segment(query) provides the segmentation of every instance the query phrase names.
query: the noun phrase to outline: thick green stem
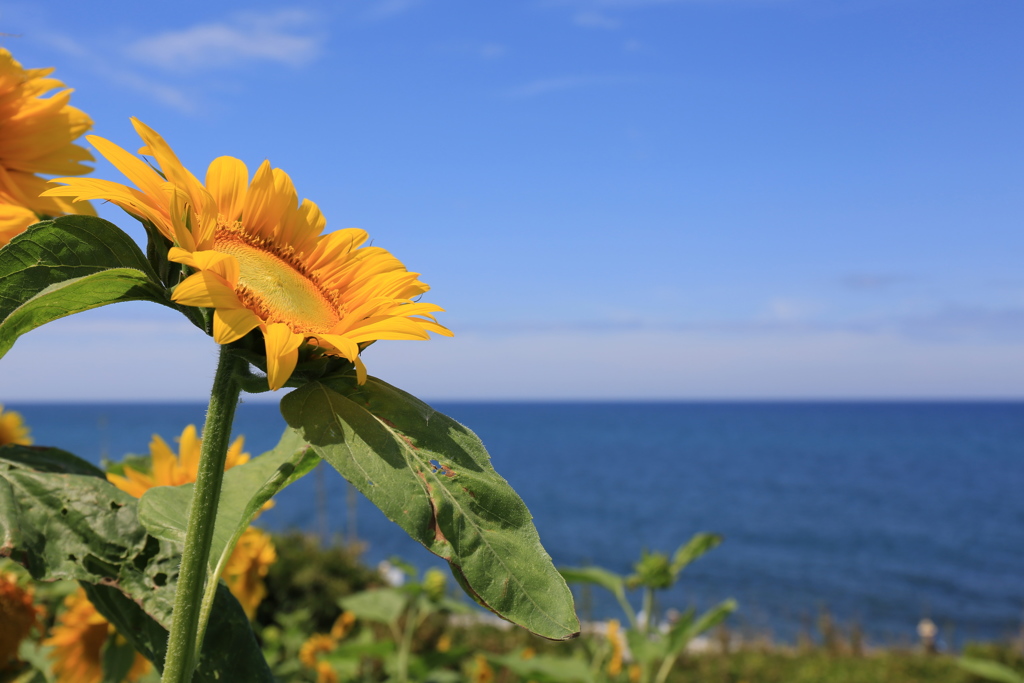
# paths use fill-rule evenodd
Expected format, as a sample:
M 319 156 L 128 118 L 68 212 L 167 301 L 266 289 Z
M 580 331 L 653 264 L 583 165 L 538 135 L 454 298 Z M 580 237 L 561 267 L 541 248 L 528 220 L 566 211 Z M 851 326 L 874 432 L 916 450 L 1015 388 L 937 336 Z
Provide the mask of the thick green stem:
M 236 367 L 244 362 L 229 354 L 226 347 L 222 345 L 203 433 L 200 461 L 191 505 L 189 511 L 185 542 L 179 574 L 162 683 L 190 683 L 198 658 L 200 645 L 196 637 L 200 629 L 200 608 L 208 575 L 208 563 L 224 472 L 225 463 L 240 387 L 235 377 Z

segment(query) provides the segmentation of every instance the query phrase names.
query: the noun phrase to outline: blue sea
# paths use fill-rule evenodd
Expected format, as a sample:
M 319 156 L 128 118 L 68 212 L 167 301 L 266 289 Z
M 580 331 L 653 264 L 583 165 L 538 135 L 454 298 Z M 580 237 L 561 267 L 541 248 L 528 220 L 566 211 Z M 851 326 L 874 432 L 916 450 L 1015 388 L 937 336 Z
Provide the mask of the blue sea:
M 1024 402 L 819 402 L 689 403 L 438 403 L 435 407 L 471 427 L 489 448 L 495 467 L 528 502 L 543 542 L 557 565 L 595 564 L 625 574 L 643 549 L 671 552 L 698 530 L 723 533 L 725 543 L 687 569 L 678 585 L 661 599 L 661 607 L 707 606 L 730 596 L 740 601 L 736 627 L 790 641 L 825 608 L 846 625 L 857 621 L 873 643 L 909 642 L 921 617 L 933 618 L 947 641 L 1003 638 L 1020 631 L 1024 614 Z M 93 461 L 146 451 L 152 433 L 170 440 L 188 423 L 202 424 L 204 405 L 35 405 L 8 405 L 24 414 L 37 443 L 61 447 Z M 296 528 L 332 537 L 353 532 L 367 544 L 365 559 L 371 564 L 395 554 L 421 567 L 440 564 L 359 496 L 351 517 L 348 485 L 333 471 L 323 467 L 281 494 L 277 507 L 261 517 L 261 525 L 276 530 Z M 255 455 L 273 447 L 285 425 L 274 404 L 246 403 L 239 408 L 235 432 L 246 436 L 246 450 Z M 620 617 L 615 602 L 596 590 L 578 600 L 583 617 Z

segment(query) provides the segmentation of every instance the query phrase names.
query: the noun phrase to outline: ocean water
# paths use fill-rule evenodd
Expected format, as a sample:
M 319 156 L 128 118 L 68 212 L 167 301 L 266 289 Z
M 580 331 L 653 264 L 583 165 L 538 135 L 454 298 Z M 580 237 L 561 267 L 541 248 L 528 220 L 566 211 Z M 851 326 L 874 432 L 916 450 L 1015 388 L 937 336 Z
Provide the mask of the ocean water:
M 596 564 L 625 574 L 644 548 L 671 552 L 698 530 L 723 533 L 724 543 L 687 569 L 678 585 L 661 599 L 662 607 L 707 606 L 730 596 L 741 602 L 735 625 L 790 640 L 825 607 L 842 622 L 857 621 L 874 642 L 910 641 L 920 618 L 933 618 L 949 641 L 1005 637 L 1020 630 L 1024 613 L 1024 402 L 918 403 L 719 403 L 438 403 L 435 407 L 471 427 L 486 443 L 495 466 L 528 503 L 543 541 L 557 565 Z M 171 440 L 188 423 L 202 424 L 204 405 L 10 405 L 26 417 L 37 443 L 58 446 L 93 461 L 146 451 L 153 432 Z M 332 536 L 354 532 L 367 544 L 366 559 L 372 563 L 395 554 L 421 567 L 443 564 L 384 518 L 368 501 L 359 497 L 351 518 L 348 485 L 334 471 L 324 467 L 280 494 L 278 506 L 261 517 L 261 525 L 276 530 L 296 528 Z M 254 456 L 274 446 L 285 425 L 274 404 L 242 404 L 235 427 Z M 615 602 L 596 589 L 578 601 L 585 617 L 619 617 Z

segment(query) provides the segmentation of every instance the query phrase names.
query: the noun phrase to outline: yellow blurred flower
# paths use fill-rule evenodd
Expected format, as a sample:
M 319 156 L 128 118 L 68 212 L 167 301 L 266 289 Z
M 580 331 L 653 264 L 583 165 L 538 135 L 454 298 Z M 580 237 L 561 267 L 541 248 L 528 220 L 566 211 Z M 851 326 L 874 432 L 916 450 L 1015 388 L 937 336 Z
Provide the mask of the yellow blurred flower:
M 175 486 L 194 482 L 197 475 L 202 441 L 197 435 L 197 431 L 195 425 L 188 425 L 177 440 L 179 445 L 177 456 L 160 436 L 154 435 L 150 443 L 151 472 L 147 473 L 135 469 L 128 465 L 124 465 L 124 476 L 108 473 L 107 477 L 116 487 L 137 498 L 151 488 L 159 486 Z M 225 464 L 225 470 L 246 463 L 250 458 L 249 454 L 242 452 L 245 437 L 240 436 L 230 445 Z
M 12 411 L 4 411 L 2 403 L 0 406 L 0 446 L 9 444 L 32 445 L 33 441 L 30 435 L 30 430 L 24 423 L 22 417 L 18 412 Z
M 301 663 L 307 667 L 317 671 L 317 683 L 338 683 L 338 676 L 328 662 L 320 660 L 319 655 L 326 654 L 334 650 L 338 641 L 330 635 L 318 633 L 313 635 L 300 647 L 299 658 Z
M 140 189 L 94 179 L 60 178 L 67 186 L 46 191 L 47 196 L 110 200 L 141 220 L 149 222 L 174 244 L 168 258 L 191 267 L 193 273 L 175 288 L 172 299 L 180 304 L 214 309 L 213 336 L 218 345 L 230 343 L 259 327 L 265 340 L 269 387 L 276 390 L 284 385 L 294 371 L 303 342 L 317 347 L 325 354 L 343 357 L 355 363 L 360 381 L 365 380 L 365 369 L 358 355 L 369 342 L 390 339 L 429 339 L 428 331 L 451 336 L 430 314 L 443 310 L 436 305 L 412 300 L 430 289 L 382 247 L 361 247 L 368 238 L 366 231 L 350 228 L 323 235 L 326 221 L 316 204 L 306 199 L 300 203 L 289 175 L 265 161 L 251 179 L 245 163 L 233 157 L 219 157 L 210 164 L 203 184 L 183 166 L 166 142 L 154 131 L 133 118 L 134 127 L 145 143 L 142 153 L 154 156 L 167 181 L 143 161 L 103 138 L 89 136 L 90 142 Z
M 127 465 L 123 466 L 124 476 L 107 473 L 107 479 L 118 488 L 137 498 L 153 487 L 179 485 L 193 483 L 197 475 L 202 442 L 194 425 L 188 425 L 177 440 L 179 445 L 177 456 L 160 436 L 154 435 L 150 444 L 151 472 L 144 472 Z M 251 526 L 243 533 L 225 567 L 222 577 L 251 620 L 267 592 L 264 581 L 270 566 L 277 558 L 274 546 L 268 535 Z M 225 463 L 225 470 L 249 462 L 250 454 L 243 452 L 244 438 L 240 436 L 229 447 Z M 271 507 L 271 501 L 264 508 Z
M 64 603 L 66 609 L 60 616 L 49 637 L 42 644 L 54 647 L 50 654 L 54 662 L 54 672 L 57 683 L 101 683 L 103 678 L 102 649 L 109 636 L 116 633 L 114 628 L 90 603 L 80 587 L 77 592 L 66 599 Z M 136 681 L 149 670 L 150 664 L 142 655 L 137 653 L 126 680 L 130 682 Z
M 70 202 L 64 199 L 39 196 L 47 187 L 47 181 L 36 174 L 50 174 L 76 176 L 92 171 L 83 162 L 93 160 L 92 154 L 73 142 L 92 126 L 92 121 L 86 114 L 68 104 L 72 90 L 66 88 L 45 97 L 51 91 L 65 87 L 61 81 L 47 77 L 54 69 L 24 69 L 8 50 L 0 47 L 0 246 L 7 244 L 13 237 L 38 220 L 37 215 L 56 216 L 71 213 L 95 214 L 87 202 Z
M 338 618 L 333 625 L 329 635 L 337 641 L 342 640 L 350 633 L 356 622 L 355 614 L 351 612 L 343 612 Z
M 494 672 L 486 657 L 481 654 L 476 654 L 471 669 L 471 679 L 472 683 L 491 683 L 494 679 Z
M 276 550 L 268 535 L 255 527 L 249 527 L 241 536 L 223 571 L 222 577 L 233 594 L 238 599 L 250 620 L 255 617 L 256 609 L 268 593 L 264 581 L 270 567 L 277 559 Z
M 437 651 L 443 653 L 448 652 L 451 648 L 452 643 L 450 635 L 444 632 L 438 639 L 436 646 Z
M 35 606 L 33 601 L 34 597 L 32 587 L 19 585 L 18 575 L 12 572 L 0 573 L 0 672 L 4 671 L 9 665 L 16 661 L 20 643 L 28 636 L 32 628 L 39 625 L 39 619 L 45 611 L 40 607 Z
M 609 676 L 614 677 L 618 676 L 622 671 L 623 659 L 623 637 L 619 621 L 615 619 L 610 619 L 607 625 L 606 636 L 612 648 L 611 656 L 607 668 Z
M 639 683 L 641 676 L 642 672 L 641 668 L 639 664 L 631 664 L 628 669 L 628 678 L 631 683 Z

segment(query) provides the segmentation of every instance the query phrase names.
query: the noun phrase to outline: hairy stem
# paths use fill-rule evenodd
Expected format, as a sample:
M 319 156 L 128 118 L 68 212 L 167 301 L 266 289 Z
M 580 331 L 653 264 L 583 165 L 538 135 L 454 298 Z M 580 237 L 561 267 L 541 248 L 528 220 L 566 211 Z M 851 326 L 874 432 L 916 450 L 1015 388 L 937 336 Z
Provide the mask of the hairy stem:
M 244 362 L 229 354 L 226 347 L 222 345 L 203 433 L 200 461 L 191 505 L 189 511 L 185 542 L 179 574 L 162 683 L 190 683 L 198 659 L 201 643 L 197 643 L 197 634 L 200 630 L 200 608 L 207 580 L 216 581 L 216 577 L 208 577 L 208 563 L 224 472 L 225 463 L 240 387 L 235 377 L 236 366 Z

